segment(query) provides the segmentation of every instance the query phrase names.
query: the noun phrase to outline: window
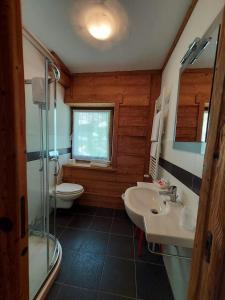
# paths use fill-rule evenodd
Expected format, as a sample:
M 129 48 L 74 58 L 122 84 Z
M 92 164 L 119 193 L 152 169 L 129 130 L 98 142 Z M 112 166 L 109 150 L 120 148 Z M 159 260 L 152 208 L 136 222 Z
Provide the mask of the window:
M 72 149 L 73 157 L 78 160 L 83 160 L 87 161 L 96 160 L 104 160 L 111 161 L 111 156 L 112 120 L 112 109 L 73 109 L 73 128 Z

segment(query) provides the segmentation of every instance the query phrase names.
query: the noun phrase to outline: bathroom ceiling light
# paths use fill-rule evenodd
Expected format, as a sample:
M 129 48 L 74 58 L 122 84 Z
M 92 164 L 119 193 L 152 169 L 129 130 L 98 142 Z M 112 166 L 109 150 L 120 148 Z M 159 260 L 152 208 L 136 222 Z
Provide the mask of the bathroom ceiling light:
M 75 30 L 80 36 L 84 40 L 93 46 L 102 50 L 110 49 L 115 43 L 117 43 L 126 35 L 128 27 L 128 18 L 126 12 L 123 7 L 120 3 L 120 0 L 76 0 L 71 11 L 71 20 L 75 28 Z
M 107 24 L 101 23 L 103 24 L 95 24 L 91 25 L 88 29 L 89 33 L 95 38 L 99 40 L 104 40 L 108 39 L 111 35 L 112 31 L 111 27 Z
M 112 35 L 113 31 L 113 23 L 111 19 L 107 14 L 101 13 L 96 13 L 90 17 L 87 23 L 87 28 L 89 33 L 96 39 L 101 40 L 105 40 L 109 39 Z

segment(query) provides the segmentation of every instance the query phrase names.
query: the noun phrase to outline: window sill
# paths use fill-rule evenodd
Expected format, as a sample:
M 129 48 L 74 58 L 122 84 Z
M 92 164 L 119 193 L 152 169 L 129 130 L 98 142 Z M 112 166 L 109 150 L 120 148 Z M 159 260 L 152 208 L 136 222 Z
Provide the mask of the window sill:
M 117 170 L 111 166 L 103 167 L 95 166 L 91 166 L 90 163 L 76 163 L 74 164 L 66 164 L 62 166 L 67 167 L 79 169 L 94 170 L 101 171 L 110 172 L 114 172 Z

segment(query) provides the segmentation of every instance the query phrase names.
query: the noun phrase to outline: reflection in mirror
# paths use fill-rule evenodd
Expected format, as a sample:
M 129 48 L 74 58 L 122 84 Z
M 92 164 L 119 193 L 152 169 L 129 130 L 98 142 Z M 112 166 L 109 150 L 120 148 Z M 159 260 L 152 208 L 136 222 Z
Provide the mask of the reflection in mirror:
M 209 116 L 209 112 L 211 93 L 213 81 L 214 67 L 216 55 L 218 40 L 219 27 L 217 23 L 217 27 L 211 30 L 211 34 L 207 34 L 207 36 L 203 37 L 199 43 L 203 43 L 205 46 L 198 49 L 190 55 L 190 59 L 187 59 L 185 64 L 183 65 L 180 76 L 180 84 L 177 113 L 176 131 L 175 142 L 196 142 L 201 143 L 206 142 L 207 136 L 207 128 Z

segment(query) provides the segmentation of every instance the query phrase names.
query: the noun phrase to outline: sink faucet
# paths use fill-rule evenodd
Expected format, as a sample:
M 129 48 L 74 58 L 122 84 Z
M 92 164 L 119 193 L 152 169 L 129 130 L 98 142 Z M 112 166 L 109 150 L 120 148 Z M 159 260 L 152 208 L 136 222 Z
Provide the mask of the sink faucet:
M 159 191 L 159 194 L 162 195 L 168 195 L 170 197 L 170 201 L 172 202 L 176 202 L 177 200 L 177 187 L 175 186 L 170 186 L 168 189 L 168 191 Z

